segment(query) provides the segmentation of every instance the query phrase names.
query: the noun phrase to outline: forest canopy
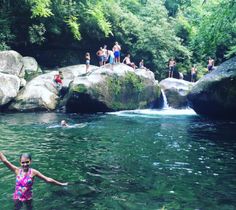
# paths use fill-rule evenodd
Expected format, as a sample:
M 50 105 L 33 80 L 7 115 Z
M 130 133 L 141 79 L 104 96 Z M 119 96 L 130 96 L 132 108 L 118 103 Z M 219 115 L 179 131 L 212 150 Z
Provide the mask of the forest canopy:
M 145 60 L 145 65 L 152 70 L 156 74 L 157 78 L 162 78 L 166 76 L 166 71 L 168 60 L 172 57 L 176 59 L 179 71 L 185 74 L 189 71 L 191 65 L 197 64 L 203 73 L 208 56 L 212 57 L 219 63 L 235 55 L 236 51 L 236 4 L 235 0 L 23 0 L 19 1 L 11 0 L 0 0 L 0 50 L 12 49 L 24 52 L 23 48 L 29 51 L 47 49 L 62 49 L 67 52 L 70 49 L 76 49 L 82 58 L 86 51 L 95 52 L 101 45 L 106 44 L 111 48 L 116 40 L 121 44 L 123 56 L 127 53 L 131 54 L 134 61 Z M 75 55 L 65 53 L 67 61 L 72 64 L 77 63 L 71 59 Z M 80 63 L 84 62 L 81 58 Z

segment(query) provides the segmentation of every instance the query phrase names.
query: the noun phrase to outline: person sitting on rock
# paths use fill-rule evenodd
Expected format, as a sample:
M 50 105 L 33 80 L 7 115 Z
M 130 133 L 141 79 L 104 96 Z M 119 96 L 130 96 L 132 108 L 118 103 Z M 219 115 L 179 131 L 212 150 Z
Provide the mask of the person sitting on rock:
M 59 70 L 59 73 L 54 76 L 54 82 L 56 83 L 56 87 L 59 89 L 63 88 L 62 87 L 62 83 L 63 77 L 62 72 L 63 71 Z
M 122 63 L 123 63 L 133 68 L 134 70 L 136 67 L 136 65 L 132 62 L 131 62 L 130 58 L 130 54 L 127 54 L 127 55 L 124 59 Z

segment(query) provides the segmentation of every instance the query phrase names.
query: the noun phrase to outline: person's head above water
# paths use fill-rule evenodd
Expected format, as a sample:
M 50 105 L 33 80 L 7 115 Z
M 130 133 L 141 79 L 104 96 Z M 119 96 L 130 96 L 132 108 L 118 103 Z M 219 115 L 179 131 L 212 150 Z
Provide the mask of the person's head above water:
M 67 122 L 64 120 L 61 121 L 61 126 L 68 126 Z
M 19 158 L 21 166 L 22 167 L 24 171 L 28 171 L 29 167 L 29 166 L 31 163 L 32 158 L 30 154 L 26 153 L 24 153 L 20 155 L 20 160 Z

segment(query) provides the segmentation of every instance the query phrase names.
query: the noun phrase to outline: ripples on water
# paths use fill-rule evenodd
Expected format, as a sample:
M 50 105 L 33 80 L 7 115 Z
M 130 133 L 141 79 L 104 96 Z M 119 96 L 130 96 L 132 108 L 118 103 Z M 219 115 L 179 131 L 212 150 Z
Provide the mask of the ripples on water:
M 158 110 L 154 111 L 146 110 L 137 110 L 112 113 L 105 115 L 68 115 L 53 113 L 4 114 L 0 115 L 0 150 L 4 151 L 9 160 L 18 166 L 18 155 L 23 152 L 30 152 L 33 156 L 33 167 L 47 175 L 62 181 L 70 181 L 70 185 L 66 187 L 60 187 L 47 184 L 37 179 L 34 187 L 34 202 L 35 210 L 42 210 L 107 209 L 115 209 L 154 210 L 163 208 L 168 209 L 214 209 L 227 210 L 236 209 L 235 199 L 236 195 L 236 166 L 235 156 L 236 152 L 235 135 L 236 124 L 233 122 L 213 121 L 198 117 L 192 110 Z M 1 163 L 0 168 L 0 194 L 1 210 L 7 210 L 12 209 L 12 198 L 15 176 L 5 167 Z M 61 128 L 58 123 L 65 118 L 71 126 L 68 128 Z

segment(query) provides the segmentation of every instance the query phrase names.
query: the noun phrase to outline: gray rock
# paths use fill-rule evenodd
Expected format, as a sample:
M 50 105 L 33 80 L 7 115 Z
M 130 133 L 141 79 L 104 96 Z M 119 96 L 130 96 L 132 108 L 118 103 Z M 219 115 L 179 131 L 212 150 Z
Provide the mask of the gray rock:
M 27 80 L 30 80 L 35 77 L 39 75 L 40 74 L 42 74 L 42 71 L 39 66 L 36 60 L 32 57 L 26 57 L 28 56 L 22 58 L 23 62 L 25 71 L 25 76 Z
M 14 51 L 1 51 L 0 54 L 0 72 L 4 73 L 9 74 L 15 75 L 19 77 L 24 77 L 25 72 L 24 71 L 23 58 L 18 52 Z
M 188 105 L 187 96 L 192 88 L 194 84 L 194 83 L 189 82 L 181 79 L 169 78 L 162 80 L 159 85 L 164 92 L 166 96 L 168 103 L 169 106 L 173 108 L 186 108 Z
M 29 82 L 26 85 L 19 93 L 12 103 L 10 104 L 9 109 L 9 110 L 16 111 L 30 111 L 51 110 L 55 110 L 58 103 L 58 91 L 59 91 L 56 87 L 53 81 L 54 76 L 57 72 L 54 71 L 47 74 L 40 75 Z
M 235 113 L 236 107 L 236 56 L 220 65 L 217 69 L 206 75 L 198 81 L 191 91 L 188 97 L 190 104 L 191 108 L 193 108 L 198 114 L 216 118 L 220 118 L 231 119 L 236 120 L 236 111 Z
M 154 74 L 150 71 L 143 69 L 139 69 L 135 71 L 130 67 L 124 64 L 116 64 L 112 66 L 108 64 L 99 68 L 95 68 L 91 73 L 85 76 L 81 77 L 76 77 L 70 85 L 68 94 L 66 95 L 66 99 L 65 103 L 67 112 L 80 112 L 84 113 L 99 112 L 104 112 L 118 110 L 123 110 L 132 109 L 143 108 L 147 107 L 150 103 L 160 96 L 160 89 L 156 80 L 155 82 Z
M 2 106 L 8 103 L 14 98 L 16 97 L 20 87 L 20 80 L 17 76 L 13 75 L 0 73 L 0 106 Z

